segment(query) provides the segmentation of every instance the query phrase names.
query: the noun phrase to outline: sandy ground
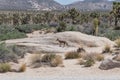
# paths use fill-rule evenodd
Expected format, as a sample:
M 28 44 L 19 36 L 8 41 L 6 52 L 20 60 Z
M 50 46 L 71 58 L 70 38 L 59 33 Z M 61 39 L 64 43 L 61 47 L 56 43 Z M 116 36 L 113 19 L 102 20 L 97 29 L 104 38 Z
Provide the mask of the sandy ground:
M 82 66 L 77 64 L 77 61 L 79 60 L 74 59 L 72 60 L 64 60 L 64 63 L 65 67 L 54 67 L 56 68 L 52 67 L 54 68 L 48 67 L 44 67 L 33 69 L 27 68 L 27 71 L 22 73 L 11 73 L 11 72 L 0 74 L 0 80 L 39 80 L 37 79 L 44 80 L 49 80 L 47 79 L 56 80 L 68 80 L 66 79 L 73 80 L 80 80 L 78 79 L 83 80 L 107 80 L 105 79 L 110 80 L 120 80 L 120 69 L 118 68 L 113 69 L 109 70 L 102 70 L 98 69 L 98 67 L 100 63 L 96 63 L 93 67 L 86 68 Z
M 0 80 L 120 80 L 120 69 L 118 68 L 107 70 L 101 70 L 98 68 L 100 64 L 98 61 L 94 66 L 87 68 L 86 68 L 82 66 L 77 64 L 78 62 L 77 58 L 72 60 L 64 60 L 64 66 L 66 67 L 42 67 L 34 69 L 27 68 L 27 71 L 22 73 L 10 73 L 12 72 L 4 73 L 0 74 Z M 102 49 L 100 48 L 90 48 L 92 49 L 86 48 L 87 51 L 90 52 L 94 51 L 99 52 L 97 51 L 102 51 Z M 36 36 L 40 35 L 38 33 L 38 32 L 35 32 Z M 33 34 L 28 34 L 29 37 L 33 36 L 31 35 Z M 110 58 L 110 56 L 106 56 L 106 58 Z

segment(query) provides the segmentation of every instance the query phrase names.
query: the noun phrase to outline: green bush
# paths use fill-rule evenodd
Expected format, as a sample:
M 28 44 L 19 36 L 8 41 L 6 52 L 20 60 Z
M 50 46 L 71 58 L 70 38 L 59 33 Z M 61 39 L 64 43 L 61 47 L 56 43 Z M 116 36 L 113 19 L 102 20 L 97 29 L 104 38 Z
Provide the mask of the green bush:
M 88 59 L 84 64 L 84 67 L 89 67 L 94 66 L 92 65 L 96 62 L 92 59 Z
M 30 33 L 34 31 L 32 30 L 39 30 L 44 28 L 48 28 L 48 26 L 47 25 L 37 24 L 24 24 L 26 25 L 21 25 L 14 27 L 19 31 L 25 33 Z
M 0 63 L 0 73 L 2 73 L 7 72 L 11 70 L 11 66 L 9 64 L 5 63 Z
M 12 52 L 12 50 L 7 47 L 5 43 L 1 43 L 0 46 L 0 63 L 14 61 L 12 62 L 17 62 L 17 55 L 16 54 Z
M 109 38 L 111 40 L 115 40 L 119 38 L 120 36 L 120 30 L 108 30 L 102 35 L 105 37 Z
M 26 36 L 26 34 L 21 32 L 20 32 L 13 27 L 14 26 L 1 25 L 0 28 L 0 40 L 5 40 L 12 39 L 21 38 L 25 38 Z
M 23 33 L 17 31 L 13 31 L 15 32 L 9 32 L 4 34 L 0 34 L 0 39 L 1 41 L 5 40 L 12 39 L 25 38 L 27 36 L 25 35 L 27 34 Z
M 0 25 L 0 34 L 5 34 L 9 32 L 13 32 L 17 30 L 12 26 L 4 25 Z

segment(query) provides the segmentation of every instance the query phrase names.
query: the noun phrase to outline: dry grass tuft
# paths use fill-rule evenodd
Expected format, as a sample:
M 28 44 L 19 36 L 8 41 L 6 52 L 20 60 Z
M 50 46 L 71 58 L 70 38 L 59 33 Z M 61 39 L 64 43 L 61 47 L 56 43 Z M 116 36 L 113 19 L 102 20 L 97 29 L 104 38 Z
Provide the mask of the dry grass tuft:
M 51 60 L 51 65 L 52 67 L 56 67 L 63 64 L 63 61 L 61 56 L 60 55 L 56 55 L 56 57 L 55 58 Z
M 22 64 L 20 68 L 19 67 L 19 72 L 25 72 L 26 70 L 26 64 Z
M 11 66 L 7 63 L 0 63 L 0 73 L 4 73 L 10 71 L 11 70 Z
M 87 54 L 81 57 L 85 60 L 93 59 L 94 60 L 100 61 L 104 60 L 104 55 L 103 54 L 93 53 L 89 53 L 91 54 Z
M 91 59 L 86 60 L 86 62 L 84 62 L 84 67 L 90 67 L 94 65 L 95 63 L 94 59 L 91 58 Z
M 104 48 L 103 53 L 107 53 L 111 52 L 111 48 L 110 45 L 107 44 Z
M 115 41 L 115 42 L 117 45 L 117 47 L 120 47 L 120 38 Z
M 57 56 L 54 54 L 45 54 L 42 58 L 42 60 L 40 61 L 45 62 L 50 62 Z
M 48 66 L 55 67 L 56 67 L 64 63 L 63 62 L 62 56 L 54 54 L 45 54 L 42 58 L 42 60 L 41 61 L 45 63 L 48 63 L 50 65 Z
M 29 66 L 33 65 L 33 64 L 41 61 L 41 54 L 32 54 L 29 58 Z
M 104 59 L 104 55 L 102 54 L 96 54 L 95 59 L 98 61 L 103 61 Z
M 81 58 L 81 54 L 73 51 L 69 52 L 68 51 L 65 55 L 65 59 L 72 59 Z

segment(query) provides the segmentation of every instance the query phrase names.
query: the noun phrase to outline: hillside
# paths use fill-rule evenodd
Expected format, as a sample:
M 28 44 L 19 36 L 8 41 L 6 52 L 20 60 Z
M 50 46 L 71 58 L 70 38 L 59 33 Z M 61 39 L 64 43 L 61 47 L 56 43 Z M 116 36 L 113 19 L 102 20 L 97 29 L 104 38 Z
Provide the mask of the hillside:
M 76 9 L 85 11 L 88 10 L 86 11 L 97 10 L 111 10 L 112 8 L 112 1 L 104 0 L 92 0 L 78 1 L 68 5 L 63 5 L 53 0 L 0 0 L 0 10 L 43 10 L 47 11 L 56 10 L 63 10 L 65 9 L 76 8 Z M 116 1 L 120 1 L 120 0 L 116 0 Z
M 56 10 L 57 9 L 58 10 L 62 8 L 63 8 L 63 6 L 53 0 L 11 0 L 13 1 L 9 0 L 0 0 L 0 9 L 3 10 Z
M 111 10 L 112 8 L 112 2 L 110 1 L 103 0 L 99 1 L 93 0 L 88 0 L 84 1 L 80 1 L 73 3 L 69 5 L 67 5 L 68 10 L 70 8 L 77 8 L 75 9 L 86 11 L 86 10 L 89 11 L 93 10 L 91 11 L 96 10 Z

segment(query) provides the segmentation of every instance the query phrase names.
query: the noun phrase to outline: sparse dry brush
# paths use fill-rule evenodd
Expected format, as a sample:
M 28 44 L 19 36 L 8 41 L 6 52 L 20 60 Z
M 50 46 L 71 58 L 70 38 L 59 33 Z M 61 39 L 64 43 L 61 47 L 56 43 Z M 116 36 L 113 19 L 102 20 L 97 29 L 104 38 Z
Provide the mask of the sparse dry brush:
M 19 67 L 19 72 L 25 72 L 26 70 L 26 64 L 22 64 L 20 68 Z
M 56 67 L 64 63 L 63 62 L 61 55 L 60 57 L 60 55 L 52 54 L 45 54 L 42 58 L 42 60 L 40 61 L 47 63 L 52 67 Z
M 0 63 L 0 73 L 9 72 L 11 70 L 11 66 L 7 63 Z
M 104 48 L 103 53 L 107 53 L 111 52 L 111 46 L 107 44 Z
M 83 56 L 81 55 L 85 53 L 85 50 L 83 48 L 79 48 L 75 51 L 70 51 L 65 54 L 65 59 L 72 59 L 81 58 Z
M 117 47 L 120 47 L 120 38 L 115 41 L 117 45 Z
M 104 60 L 104 55 L 103 54 L 93 53 L 89 53 L 91 54 L 87 54 L 82 57 L 84 60 L 92 59 L 97 61 L 101 61 Z
M 34 65 L 34 64 L 39 62 L 40 64 L 41 60 L 41 54 L 32 54 L 29 58 L 29 62 L 28 66 L 30 66 Z
M 73 51 L 69 52 L 68 51 L 65 55 L 65 59 L 72 59 L 81 58 L 81 54 Z
M 63 65 L 63 61 L 61 56 L 57 55 L 56 56 L 51 62 L 51 66 L 54 67 Z
M 50 62 L 57 56 L 54 54 L 45 54 L 42 58 L 42 60 L 40 61 L 45 62 Z
M 89 54 L 80 54 L 82 55 L 80 59 L 78 59 L 78 64 L 83 65 L 85 66 L 83 67 L 90 67 L 94 65 L 96 61 L 100 61 L 104 60 L 104 55 L 102 54 L 95 53 L 91 53 Z
M 95 63 L 94 59 L 90 58 L 84 62 L 84 67 L 90 67 L 94 65 Z
M 31 54 L 31 57 L 29 58 L 30 62 L 29 60 L 29 66 L 33 68 L 37 68 L 43 66 L 47 66 L 56 67 L 62 64 L 63 64 L 63 60 L 61 56 L 60 55 L 52 54 Z
M 96 54 L 96 59 L 97 61 L 101 61 L 104 60 L 104 55 L 102 54 Z

